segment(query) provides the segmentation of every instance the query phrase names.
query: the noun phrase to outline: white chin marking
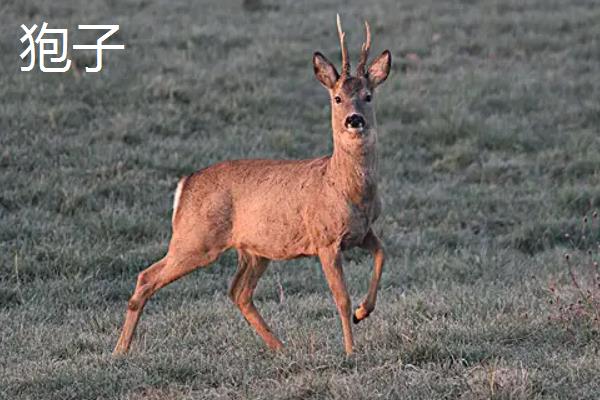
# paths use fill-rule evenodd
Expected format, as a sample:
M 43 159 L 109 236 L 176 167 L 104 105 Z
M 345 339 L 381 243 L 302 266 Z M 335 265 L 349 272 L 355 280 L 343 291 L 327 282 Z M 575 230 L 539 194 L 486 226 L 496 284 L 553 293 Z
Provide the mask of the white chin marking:
M 347 128 L 347 131 L 354 134 L 363 134 L 365 131 L 365 129 L 363 128 Z

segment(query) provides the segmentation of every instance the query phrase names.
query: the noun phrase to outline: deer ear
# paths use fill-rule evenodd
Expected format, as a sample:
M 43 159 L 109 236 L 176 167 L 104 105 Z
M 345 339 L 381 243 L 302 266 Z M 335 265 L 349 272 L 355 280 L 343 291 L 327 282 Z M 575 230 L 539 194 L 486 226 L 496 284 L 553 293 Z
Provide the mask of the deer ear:
M 339 77 L 339 75 L 333 64 L 324 56 L 319 52 L 315 52 L 313 56 L 313 66 L 315 75 L 320 82 L 324 86 L 328 89 L 332 89 L 337 81 Z
M 367 76 L 370 83 L 372 87 L 376 87 L 388 78 L 391 66 L 391 54 L 389 50 L 385 50 L 383 53 L 372 62 L 368 69 Z

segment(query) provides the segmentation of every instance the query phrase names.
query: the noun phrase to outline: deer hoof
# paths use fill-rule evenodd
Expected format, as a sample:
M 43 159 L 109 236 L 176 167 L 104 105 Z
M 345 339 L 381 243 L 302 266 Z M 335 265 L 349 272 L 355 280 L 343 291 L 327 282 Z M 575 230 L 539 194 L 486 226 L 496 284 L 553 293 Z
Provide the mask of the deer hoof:
M 361 321 L 369 316 L 370 312 L 371 311 L 367 311 L 362 305 L 356 309 L 353 315 L 353 323 L 357 324 Z

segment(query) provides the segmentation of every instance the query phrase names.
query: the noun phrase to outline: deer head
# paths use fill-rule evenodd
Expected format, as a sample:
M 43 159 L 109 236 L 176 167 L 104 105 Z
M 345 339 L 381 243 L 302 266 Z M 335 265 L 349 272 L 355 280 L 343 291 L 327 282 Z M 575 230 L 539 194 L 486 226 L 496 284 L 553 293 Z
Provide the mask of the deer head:
M 340 18 L 338 14 L 337 19 L 337 26 L 341 49 L 342 59 L 342 69 L 340 74 L 332 63 L 320 52 L 315 52 L 313 58 L 314 71 L 317 78 L 328 91 L 330 96 L 332 115 L 332 125 L 334 136 L 334 142 L 336 146 L 349 147 L 361 146 L 374 141 L 376 133 L 375 129 L 376 123 L 373 104 L 376 87 L 386 80 L 391 68 L 391 52 L 387 49 L 367 67 L 371 38 L 369 25 L 365 20 L 366 39 L 362 46 L 360 58 L 355 75 L 351 74 L 347 48 L 345 42 L 345 35 L 341 27 Z

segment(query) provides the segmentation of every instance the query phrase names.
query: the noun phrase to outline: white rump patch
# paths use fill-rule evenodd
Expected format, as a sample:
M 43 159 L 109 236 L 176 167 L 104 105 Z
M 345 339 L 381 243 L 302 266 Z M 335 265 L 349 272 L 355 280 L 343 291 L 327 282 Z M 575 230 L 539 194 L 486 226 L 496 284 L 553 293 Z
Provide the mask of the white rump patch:
M 188 177 L 184 177 L 179 180 L 175 193 L 173 206 L 172 221 L 174 222 L 179 205 L 181 195 L 184 183 L 186 182 L 187 178 Z

